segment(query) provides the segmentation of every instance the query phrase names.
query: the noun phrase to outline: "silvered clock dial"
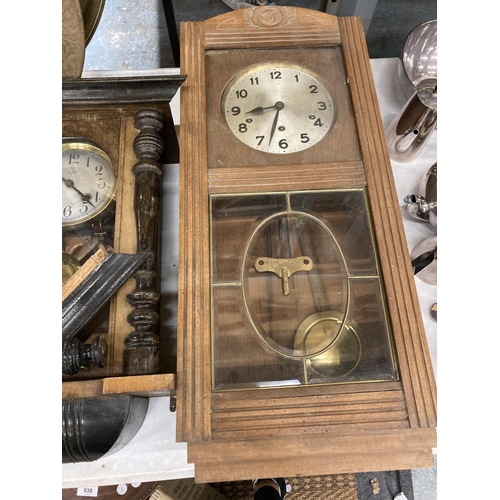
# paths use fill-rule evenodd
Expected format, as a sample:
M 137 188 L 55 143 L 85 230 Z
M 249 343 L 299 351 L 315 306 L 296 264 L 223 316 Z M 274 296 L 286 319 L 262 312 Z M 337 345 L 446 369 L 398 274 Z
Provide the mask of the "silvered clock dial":
M 319 142 L 329 133 L 337 118 L 337 106 L 333 95 L 326 82 L 313 72 L 303 67 L 284 62 L 270 62 L 249 67 L 240 72 L 231 79 L 223 91 L 221 102 L 221 111 L 229 128 L 236 137 L 250 147 L 263 152 L 277 154 L 295 153 L 310 148 Z
M 62 226 L 70 226 L 80 224 L 93 218 L 102 212 L 111 202 L 114 198 L 116 187 L 116 178 L 113 171 L 110 158 L 99 146 L 91 141 L 81 138 L 64 138 L 62 142 Z

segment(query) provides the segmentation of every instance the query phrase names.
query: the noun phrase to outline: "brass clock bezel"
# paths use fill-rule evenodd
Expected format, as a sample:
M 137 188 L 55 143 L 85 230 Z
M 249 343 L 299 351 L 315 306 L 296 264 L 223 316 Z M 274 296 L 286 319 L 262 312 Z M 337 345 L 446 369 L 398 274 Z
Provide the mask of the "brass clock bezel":
M 118 180 L 113 167 L 113 164 L 108 154 L 95 142 L 82 137 L 63 137 L 62 142 L 62 152 L 75 149 L 81 150 L 95 154 L 103 159 L 112 174 L 114 182 L 113 187 L 104 203 L 95 211 L 88 215 L 76 221 L 62 222 L 62 227 L 69 228 L 76 227 L 102 214 L 110 205 L 114 201 L 116 196 Z
M 249 148 L 264 153 L 279 156 L 303 152 L 321 143 L 332 131 L 338 119 L 338 103 L 335 94 L 326 79 L 315 71 L 305 66 L 294 63 L 284 60 L 274 60 L 253 64 L 242 69 L 233 75 L 226 84 L 221 95 L 220 104 L 220 111 L 228 128 L 235 137 Z M 307 75 L 321 85 L 327 94 L 331 102 L 333 108 L 332 113 L 332 118 L 327 130 L 322 135 L 320 139 L 304 147 L 290 151 L 285 150 L 278 152 L 268 150 L 253 146 L 244 141 L 236 134 L 228 121 L 226 113 L 226 104 L 229 94 L 237 83 L 253 74 L 266 69 L 278 69 L 283 68 L 297 71 Z

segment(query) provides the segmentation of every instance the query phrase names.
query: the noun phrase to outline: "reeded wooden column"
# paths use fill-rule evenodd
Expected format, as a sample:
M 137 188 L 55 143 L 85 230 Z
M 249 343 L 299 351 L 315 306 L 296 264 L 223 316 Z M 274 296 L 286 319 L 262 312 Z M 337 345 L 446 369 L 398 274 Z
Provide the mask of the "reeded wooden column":
M 124 370 L 127 375 L 152 374 L 160 372 L 160 341 L 158 333 L 160 295 L 157 290 L 157 262 L 158 222 L 161 205 L 162 179 L 163 173 L 159 161 L 164 145 L 159 133 L 163 127 L 164 123 L 162 114 L 154 108 L 145 108 L 137 111 L 134 116 L 135 126 L 139 131 L 133 145 L 135 154 L 138 160 L 133 168 L 135 179 L 134 208 L 137 228 L 137 253 L 149 253 L 148 258 L 135 274 L 136 290 L 126 297 L 135 310 L 126 318 L 135 331 L 125 339 L 124 362 Z

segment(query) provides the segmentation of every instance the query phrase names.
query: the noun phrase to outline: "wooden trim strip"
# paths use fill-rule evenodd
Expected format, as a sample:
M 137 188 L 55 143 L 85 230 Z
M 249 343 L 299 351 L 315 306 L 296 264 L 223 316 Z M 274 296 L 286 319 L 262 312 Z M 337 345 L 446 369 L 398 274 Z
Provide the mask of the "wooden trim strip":
M 345 397 L 349 398 L 351 394 L 356 394 L 360 398 L 380 397 L 372 393 L 385 393 L 389 394 L 393 392 L 402 391 L 402 385 L 400 381 L 392 381 L 388 382 L 374 382 L 351 384 L 325 385 L 320 385 L 297 387 L 268 388 L 255 390 L 255 394 L 249 395 L 249 391 L 235 391 L 215 392 L 213 395 L 213 405 L 216 409 L 225 404 L 232 405 L 232 401 L 237 403 L 240 401 L 246 402 L 250 400 L 256 404 L 261 400 L 265 400 L 267 405 L 270 400 L 275 401 L 290 398 L 307 396 L 311 397 L 318 396 L 323 396 L 339 398 Z
M 413 327 L 413 333 L 410 337 L 412 344 L 412 354 L 415 358 L 418 378 L 415 383 L 419 389 L 419 395 L 423 400 L 423 409 L 419 416 L 421 420 L 420 425 L 433 427 L 437 426 L 436 415 L 436 386 L 424 327 L 413 272 L 411 267 L 406 236 L 399 207 L 399 202 L 393 176 L 393 172 L 387 147 L 385 134 L 378 106 L 378 102 L 370 66 L 364 68 L 370 74 L 372 107 L 378 126 L 373 128 L 379 132 L 378 140 L 382 147 L 377 150 L 378 155 L 377 160 L 380 166 L 385 169 L 385 178 L 392 183 L 393 191 L 392 203 L 395 208 L 393 221 L 389 227 L 394 227 L 395 222 L 398 227 L 400 238 L 394 240 L 400 255 L 400 269 L 404 269 L 406 263 L 406 273 L 397 273 L 402 282 L 401 295 L 405 300 L 405 308 L 400 307 L 400 311 L 406 311 L 406 323 Z M 357 31 L 353 31 L 358 39 L 358 43 L 364 43 L 364 32 L 359 22 Z M 390 200 L 388 190 L 384 191 L 388 204 Z
M 365 404 L 377 403 L 382 404 L 388 402 L 404 400 L 404 394 L 402 390 L 394 390 L 392 391 L 377 391 L 362 393 L 347 393 L 333 394 L 326 392 L 324 394 L 316 392 L 312 394 L 309 391 L 301 395 L 296 394 L 288 397 L 279 394 L 274 397 L 270 393 L 262 394 L 263 391 L 255 391 L 250 398 L 248 392 L 238 393 L 239 398 L 221 398 L 218 394 L 214 394 L 213 401 L 213 409 L 214 413 L 220 412 L 249 410 L 250 411 L 259 405 L 264 399 L 267 409 L 275 409 L 295 407 L 299 399 L 302 406 L 307 407 L 313 405 L 318 408 L 326 406 Z M 226 393 L 223 395 L 228 395 L 232 393 Z
M 267 192 L 289 190 L 322 189 L 327 185 L 330 189 L 343 188 L 347 185 L 351 187 L 366 187 L 366 180 L 363 163 L 355 161 L 331 164 L 314 165 L 314 179 L 311 179 L 311 165 L 277 166 L 259 167 L 257 176 L 255 169 L 233 168 L 218 168 L 209 170 L 209 190 L 211 194 L 234 192 L 235 193 L 248 191 L 248 186 L 251 186 L 252 192 Z M 286 183 L 273 184 L 268 181 L 269 177 L 273 178 L 286 179 Z
M 283 34 L 270 31 L 250 35 L 245 38 L 241 38 L 241 33 L 235 33 L 233 39 L 227 39 L 223 36 L 219 38 L 217 35 L 207 37 L 207 50 L 236 49 L 244 49 L 256 47 L 263 48 L 274 48 L 285 47 L 289 48 L 292 44 L 302 47 L 309 47 L 328 46 L 338 44 L 339 40 L 328 31 L 321 30 L 311 33 L 309 30 L 299 30 Z M 299 44 L 297 41 L 297 36 L 303 36 Z
M 179 277 L 178 300 L 178 334 L 177 441 L 204 439 L 210 435 L 210 309 L 208 276 L 209 260 L 209 225 L 208 216 L 199 204 L 209 198 L 205 173 L 207 166 L 206 127 L 202 118 L 205 114 L 206 103 L 204 73 L 203 23 L 181 22 L 181 40 L 186 49 L 182 52 L 181 67 L 189 77 L 181 88 L 180 155 L 180 180 Z M 206 277 L 200 288 L 200 277 Z
M 409 429 L 409 423 L 407 417 L 402 420 L 388 420 L 386 416 L 382 421 L 347 422 L 347 423 L 324 424 L 308 427 L 301 427 L 300 431 L 300 435 L 334 433 L 336 435 L 349 435 L 382 433 L 390 429 Z M 215 428 L 213 435 L 213 441 L 244 441 L 244 442 L 261 438 L 263 434 L 270 435 L 269 429 L 257 429 L 239 430 L 222 430 Z M 292 439 L 296 438 L 298 431 L 296 427 L 289 427 L 282 425 L 272 430 L 272 438 L 285 438 Z
M 399 206 L 382 124 L 368 56 L 361 57 L 362 53 L 367 51 L 363 41 L 364 34 L 359 19 L 352 17 L 341 17 L 339 22 L 346 52 L 347 67 L 353 98 L 353 103 L 357 120 L 361 147 L 366 167 L 368 190 L 378 195 L 371 197 L 374 224 L 380 249 L 380 260 L 385 280 L 389 308 L 393 311 L 392 315 L 395 340 L 411 425 L 415 427 L 434 427 L 436 423 L 436 391 L 430 358 L 426 353 L 426 339 L 419 307 L 414 280 L 411 269 L 404 230 L 399 212 Z M 374 136 L 365 129 L 362 123 L 373 123 L 371 130 L 379 131 L 379 136 Z M 369 82 L 364 86 L 359 85 L 360 81 Z M 406 273 L 399 273 L 398 269 L 406 269 Z M 394 266 L 394 261 L 398 261 L 398 266 Z
M 116 377 L 111 377 L 103 379 L 69 382 L 63 382 L 62 387 L 62 399 L 87 398 L 108 395 L 127 394 L 148 397 L 167 396 L 175 394 L 175 374 L 155 374 L 151 375 L 124 376 Z
M 317 407 L 310 407 L 304 401 L 304 407 L 302 401 L 300 406 L 294 405 L 278 408 L 271 407 L 253 408 L 252 410 L 244 409 L 238 411 L 234 410 L 214 413 L 213 418 L 215 423 L 232 425 L 237 422 L 241 422 L 244 427 L 245 422 L 272 421 L 279 417 L 281 422 L 290 420 L 291 424 L 298 418 L 315 419 L 319 416 L 325 416 L 325 423 L 330 418 L 345 417 L 355 419 L 358 414 L 370 414 L 388 412 L 406 412 L 404 399 L 402 396 L 399 400 L 383 402 L 374 401 L 366 403 L 362 402 L 358 403 L 335 404 L 329 405 L 325 404 Z
M 317 434 L 319 426 L 333 428 L 340 425 L 345 425 L 355 423 L 361 423 L 403 421 L 407 421 L 407 413 L 403 402 L 389 411 L 375 411 L 369 412 L 365 409 L 357 413 L 351 413 L 346 408 L 345 412 L 338 414 L 331 412 L 313 413 L 309 414 L 303 411 L 299 414 L 290 414 L 278 413 L 274 414 L 272 418 L 265 414 L 257 415 L 241 416 L 241 419 L 231 420 L 224 420 L 214 419 L 213 426 L 214 432 L 223 432 L 234 431 L 242 434 L 239 439 L 244 439 L 243 434 L 246 430 L 254 431 L 259 429 L 271 437 L 275 437 L 275 430 L 285 426 L 288 428 L 300 428 L 301 434 L 306 428 L 313 429 Z

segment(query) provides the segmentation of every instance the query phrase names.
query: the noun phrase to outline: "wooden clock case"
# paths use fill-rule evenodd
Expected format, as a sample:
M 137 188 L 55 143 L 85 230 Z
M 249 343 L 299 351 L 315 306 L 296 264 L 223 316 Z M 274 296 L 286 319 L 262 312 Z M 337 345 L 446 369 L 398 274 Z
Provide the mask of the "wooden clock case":
M 63 338 L 63 362 L 65 354 L 65 340 L 81 343 L 90 342 L 98 333 L 103 334 L 107 345 L 105 366 L 100 368 L 90 362 L 70 374 L 63 372 L 62 388 L 63 410 L 63 462 L 91 461 L 126 444 L 141 426 L 147 411 L 149 397 L 170 395 L 175 392 L 175 373 L 164 373 L 161 368 L 158 324 L 160 295 L 157 289 L 159 253 L 158 237 L 160 225 L 163 164 L 178 163 L 179 151 L 177 137 L 170 110 L 170 101 L 186 77 L 175 75 L 157 76 L 62 79 L 62 137 L 82 137 L 95 142 L 109 155 L 118 181 L 115 203 L 113 254 L 146 254 L 142 264 L 121 286 L 95 317 L 104 316 L 104 333 L 100 323 L 92 318 L 70 339 Z M 138 332 L 153 346 L 145 348 L 132 337 Z M 97 325 L 96 333 L 92 328 Z
M 181 22 L 181 70 L 188 78 L 181 89 L 180 170 L 180 223 L 177 400 L 177 440 L 188 442 L 188 461 L 194 463 L 196 482 L 228 481 L 255 478 L 405 469 L 433 466 L 432 448 L 436 446 L 436 387 L 378 104 L 362 24 L 358 17 L 339 17 L 294 7 L 257 7 L 238 10 L 201 22 Z M 214 256 L 210 202 L 218 196 L 278 192 L 311 192 L 328 189 L 359 189 L 365 193 L 378 257 L 398 372 L 394 379 L 293 387 L 272 387 L 222 391 L 214 389 L 214 346 L 218 333 L 214 325 L 212 277 Z M 334 87 L 339 108 L 338 121 L 328 137 L 311 149 L 288 155 L 269 155 L 251 149 L 231 135 L 220 112 L 220 96 L 230 78 L 241 69 L 258 62 L 281 59 L 311 67 Z M 238 238 L 237 228 L 226 236 L 231 241 Z

